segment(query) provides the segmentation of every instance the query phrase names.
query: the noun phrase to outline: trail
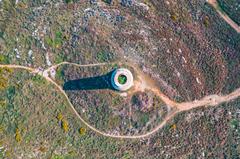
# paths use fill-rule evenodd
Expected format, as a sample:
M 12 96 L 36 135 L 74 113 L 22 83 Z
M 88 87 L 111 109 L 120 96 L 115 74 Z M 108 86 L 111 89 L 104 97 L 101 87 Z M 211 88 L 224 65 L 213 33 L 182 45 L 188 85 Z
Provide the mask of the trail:
M 115 135 L 106 133 L 101 131 L 87 123 L 79 114 L 74 107 L 70 101 L 67 95 L 61 86 L 60 86 L 48 76 L 48 72 L 52 69 L 55 69 L 61 65 L 67 64 L 81 67 L 91 67 L 105 65 L 110 63 L 102 63 L 85 65 L 81 65 L 73 63 L 67 62 L 63 62 L 61 63 L 53 66 L 43 71 L 39 71 L 39 69 L 36 69 L 29 67 L 17 65 L 0 65 L 0 68 L 5 68 L 23 69 L 41 76 L 51 83 L 63 94 L 73 111 L 80 120 L 88 127 L 95 132 L 101 135 L 108 137 L 126 139 L 138 139 L 147 137 L 153 134 L 163 127 L 164 127 L 166 123 L 174 117 L 177 113 L 195 108 L 209 106 L 215 106 L 225 102 L 228 102 L 237 98 L 240 97 L 240 88 L 237 89 L 233 92 L 229 94 L 224 96 L 214 95 L 207 96 L 199 100 L 197 100 L 189 102 L 178 103 L 170 99 L 165 95 L 156 87 L 153 85 L 146 85 L 146 81 L 143 80 L 147 77 L 142 77 L 142 81 L 136 83 L 136 84 L 135 88 L 137 92 L 139 88 L 140 92 L 141 91 L 148 89 L 152 91 L 157 95 L 169 106 L 173 108 L 177 108 L 176 110 L 167 115 L 167 117 L 158 125 L 152 130 L 144 134 L 138 135 Z
M 215 8 L 218 13 L 231 27 L 237 31 L 237 33 L 240 33 L 240 26 L 238 26 L 238 24 L 233 21 L 227 14 L 223 12 L 219 9 L 220 7 L 217 1 L 218 0 L 208 0 L 206 1 Z
M 36 69 L 29 67 L 18 65 L 14 65 L 12 64 L 8 65 L 4 65 L 0 64 L 0 68 L 6 68 L 4 67 L 9 68 L 16 68 L 14 69 L 20 68 L 18 69 L 23 69 L 27 70 L 31 72 L 35 72 L 36 70 Z

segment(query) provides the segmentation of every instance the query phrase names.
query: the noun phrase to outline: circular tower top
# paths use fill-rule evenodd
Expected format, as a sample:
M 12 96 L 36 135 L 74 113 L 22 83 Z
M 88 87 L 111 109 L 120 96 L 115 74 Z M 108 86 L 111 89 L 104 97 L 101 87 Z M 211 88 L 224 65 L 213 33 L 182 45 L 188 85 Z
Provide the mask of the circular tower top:
M 131 72 L 128 69 L 122 68 L 118 69 L 116 69 L 113 73 L 111 77 L 111 83 L 113 87 L 117 90 L 122 91 L 126 91 L 132 87 L 133 85 L 133 76 Z

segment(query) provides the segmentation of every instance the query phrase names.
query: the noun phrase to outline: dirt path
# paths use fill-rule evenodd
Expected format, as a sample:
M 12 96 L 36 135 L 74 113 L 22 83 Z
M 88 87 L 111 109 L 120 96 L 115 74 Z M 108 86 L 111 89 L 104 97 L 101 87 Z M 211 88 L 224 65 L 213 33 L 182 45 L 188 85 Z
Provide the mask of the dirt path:
M 13 68 L 18 69 L 16 68 L 23 69 L 27 70 L 31 72 L 35 72 L 36 70 L 36 69 L 29 67 L 18 65 L 1 65 L 0 63 L 0 68 L 5 68 L 3 67 L 9 68 Z
M 238 24 L 233 21 L 226 13 L 224 13 L 219 9 L 220 7 L 217 1 L 218 0 L 207 0 L 208 3 L 213 6 L 221 17 L 233 28 L 238 32 L 236 33 L 240 33 L 240 26 L 238 26 Z
M 146 82 L 148 81 L 144 81 L 145 78 L 142 78 L 144 80 L 139 83 L 137 85 L 137 89 L 141 89 L 141 91 L 144 91 L 145 89 L 149 89 L 153 91 L 157 95 L 169 106 L 177 109 L 171 113 L 167 115 L 167 117 L 158 125 L 152 130 L 144 134 L 138 135 L 116 135 L 110 134 L 103 132 L 88 124 L 79 114 L 75 109 L 64 90 L 63 90 L 61 86 L 60 86 L 48 76 L 48 72 L 52 69 L 56 69 L 58 66 L 66 64 L 79 66 L 80 67 L 84 67 L 97 66 L 106 65 L 107 63 L 106 64 L 102 63 L 97 64 L 81 65 L 73 63 L 65 62 L 61 63 L 53 66 L 43 71 L 40 71 L 37 69 L 32 68 L 18 65 L 0 65 L 0 68 L 4 68 L 4 67 L 8 68 L 23 69 L 28 71 L 32 73 L 38 74 L 45 78 L 48 81 L 54 85 L 64 96 L 71 107 L 73 111 L 80 120 L 89 128 L 97 133 L 107 137 L 126 139 L 135 139 L 148 137 L 156 132 L 160 129 L 179 112 L 186 111 L 195 108 L 205 106 L 215 106 L 220 104 L 224 102 L 228 102 L 239 97 L 240 97 L 240 88 L 229 94 L 224 96 L 214 95 L 207 96 L 199 100 L 192 101 L 190 102 L 178 103 L 170 99 L 165 95 L 156 87 L 153 85 L 147 85 Z

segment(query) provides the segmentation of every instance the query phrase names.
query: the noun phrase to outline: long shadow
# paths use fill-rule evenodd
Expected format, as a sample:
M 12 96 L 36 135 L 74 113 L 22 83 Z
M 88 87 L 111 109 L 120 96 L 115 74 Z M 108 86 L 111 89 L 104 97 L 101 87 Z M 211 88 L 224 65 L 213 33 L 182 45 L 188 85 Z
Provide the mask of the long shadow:
M 111 76 L 114 70 L 104 75 L 93 77 L 83 78 L 81 79 L 71 80 L 64 83 L 63 88 L 65 90 L 93 90 L 106 89 L 110 89 L 114 90 L 114 89 L 111 84 Z

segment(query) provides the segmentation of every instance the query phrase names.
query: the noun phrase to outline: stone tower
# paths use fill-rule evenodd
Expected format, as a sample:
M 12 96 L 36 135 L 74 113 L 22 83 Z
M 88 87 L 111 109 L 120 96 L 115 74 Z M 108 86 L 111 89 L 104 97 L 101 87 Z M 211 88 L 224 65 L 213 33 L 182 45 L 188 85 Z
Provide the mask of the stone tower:
M 133 76 L 131 72 L 128 69 L 122 68 L 118 69 L 116 69 L 112 74 L 111 79 L 111 83 L 114 88 L 119 91 L 126 91 L 130 89 L 133 85 Z

